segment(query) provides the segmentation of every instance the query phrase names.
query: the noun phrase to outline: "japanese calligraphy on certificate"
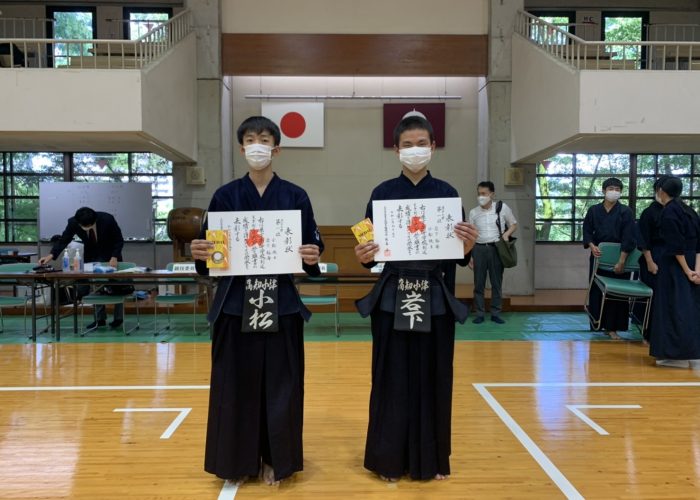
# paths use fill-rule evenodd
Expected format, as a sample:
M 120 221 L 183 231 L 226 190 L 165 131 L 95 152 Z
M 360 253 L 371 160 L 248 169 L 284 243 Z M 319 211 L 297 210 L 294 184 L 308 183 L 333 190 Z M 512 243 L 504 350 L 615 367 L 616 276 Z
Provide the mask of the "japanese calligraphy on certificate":
M 460 259 L 464 257 L 463 243 L 454 232 L 455 223 L 462 221 L 462 211 L 461 198 L 434 198 L 427 199 L 385 200 L 373 201 L 374 242 L 379 245 L 379 250 L 375 257 L 375 261 L 433 260 L 451 259 Z
M 228 254 L 229 264 L 227 269 L 217 268 L 209 268 L 210 276 L 241 275 L 270 275 L 303 272 L 302 261 L 299 251 L 301 244 L 301 210 L 281 210 L 277 211 L 250 211 L 208 212 L 208 229 L 228 231 Z

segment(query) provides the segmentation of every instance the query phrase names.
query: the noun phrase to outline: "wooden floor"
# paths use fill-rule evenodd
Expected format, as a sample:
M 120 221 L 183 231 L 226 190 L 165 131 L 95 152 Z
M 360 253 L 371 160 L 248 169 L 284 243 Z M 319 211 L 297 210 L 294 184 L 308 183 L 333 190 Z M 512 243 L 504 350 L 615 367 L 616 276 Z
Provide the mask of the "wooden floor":
M 0 345 L 0 498 L 142 499 L 291 498 L 299 499 L 484 498 L 699 498 L 700 492 L 700 373 L 652 366 L 645 347 L 637 343 L 547 341 L 543 342 L 458 342 L 456 348 L 451 477 L 445 481 L 384 483 L 362 468 L 370 374 L 370 344 L 365 342 L 327 342 L 306 344 L 305 471 L 278 487 L 268 487 L 256 481 L 222 489 L 224 483 L 202 471 L 209 374 L 209 344 L 128 344 Z

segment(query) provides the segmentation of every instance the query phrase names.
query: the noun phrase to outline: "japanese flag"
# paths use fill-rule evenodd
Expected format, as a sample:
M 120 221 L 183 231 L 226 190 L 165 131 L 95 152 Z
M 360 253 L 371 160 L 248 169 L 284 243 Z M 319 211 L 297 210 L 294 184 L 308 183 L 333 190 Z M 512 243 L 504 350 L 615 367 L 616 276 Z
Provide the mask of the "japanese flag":
M 262 115 L 270 119 L 279 126 L 281 133 L 281 147 L 324 147 L 324 103 L 304 103 L 290 102 L 272 103 L 262 102 Z

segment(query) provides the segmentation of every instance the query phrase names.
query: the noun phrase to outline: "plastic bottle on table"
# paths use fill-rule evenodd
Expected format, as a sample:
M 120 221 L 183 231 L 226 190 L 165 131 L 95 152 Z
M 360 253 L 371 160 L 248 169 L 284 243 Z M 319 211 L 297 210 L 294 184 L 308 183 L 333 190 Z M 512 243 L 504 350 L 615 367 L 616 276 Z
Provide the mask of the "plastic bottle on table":
M 68 252 L 68 249 L 64 250 L 62 265 L 62 272 L 66 272 L 70 271 L 70 260 Z
M 76 250 L 73 262 L 73 271 L 78 272 L 82 272 L 83 269 L 82 260 L 79 249 L 76 249 Z

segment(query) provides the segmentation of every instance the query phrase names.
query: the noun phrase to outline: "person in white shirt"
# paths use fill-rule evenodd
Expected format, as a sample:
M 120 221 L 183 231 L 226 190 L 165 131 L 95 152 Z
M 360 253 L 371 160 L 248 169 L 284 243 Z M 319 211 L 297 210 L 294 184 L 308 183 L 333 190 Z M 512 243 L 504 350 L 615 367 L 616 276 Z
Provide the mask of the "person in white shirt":
M 495 243 L 502 237 L 506 242 L 517 228 L 517 223 L 511 209 L 504 203 L 500 202 L 500 212 L 497 216 L 497 203 L 495 203 L 495 188 L 493 182 L 485 181 L 478 184 L 477 192 L 479 205 L 471 210 L 469 214 L 469 222 L 477 227 L 479 234 L 472 252 L 470 264 L 474 272 L 474 299 L 476 310 L 476 316 L 472 323 L 478 324 L 484 322 L 485 308 L 484 292 L 487 274 L 491 283 L 491 320 L 499 325 L 505 322 L 501 317 L 502 289 L 501 291 L 504 268 L 495 245 Z M 503 231 L 502 236 L 497 223 L 498 217 Z

